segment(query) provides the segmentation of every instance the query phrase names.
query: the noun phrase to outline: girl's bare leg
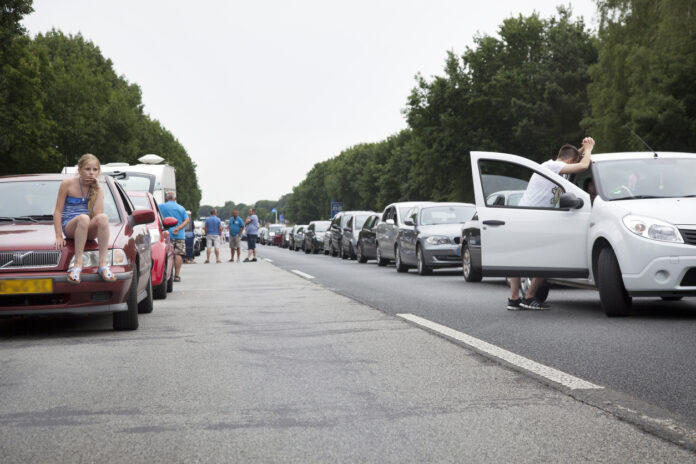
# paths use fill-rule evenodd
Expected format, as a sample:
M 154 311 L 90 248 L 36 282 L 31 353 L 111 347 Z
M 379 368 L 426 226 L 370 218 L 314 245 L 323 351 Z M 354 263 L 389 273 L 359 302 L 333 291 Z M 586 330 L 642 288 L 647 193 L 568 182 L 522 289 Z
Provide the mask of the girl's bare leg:
M 89 216 L 84 214 L 75 217 L 68 222 L 65 227 L 65 234 L 67 238 L 71 238 L 74 240 L 75 258 L 75 267 L 82 268 L 83 264 L 82 259 L 84 249 L 88 234 L 88 230 L 90 222 Z
M 99 266 L 102 267 L 107 265 L 108 246 L 109 238 L 109 229 L 108 216 L 103 213 L 94 216 L 89 223 L 87 238 L 92 240 L 96 238 L 99 245 Z

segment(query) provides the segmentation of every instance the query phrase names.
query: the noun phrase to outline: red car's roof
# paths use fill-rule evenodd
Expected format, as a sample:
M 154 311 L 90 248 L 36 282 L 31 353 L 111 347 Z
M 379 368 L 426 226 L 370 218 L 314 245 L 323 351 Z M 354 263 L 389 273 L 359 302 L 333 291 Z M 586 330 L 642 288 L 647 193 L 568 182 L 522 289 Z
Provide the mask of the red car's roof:
M 13 181 L 34 180 L 37 178 L 48 180 L 63 180 L 63 179 L 75 177 L 75 174 L 45 173 L 47 174 L 20 174 L 16 175 L 0 176 L 0 182 L 9 181 Z

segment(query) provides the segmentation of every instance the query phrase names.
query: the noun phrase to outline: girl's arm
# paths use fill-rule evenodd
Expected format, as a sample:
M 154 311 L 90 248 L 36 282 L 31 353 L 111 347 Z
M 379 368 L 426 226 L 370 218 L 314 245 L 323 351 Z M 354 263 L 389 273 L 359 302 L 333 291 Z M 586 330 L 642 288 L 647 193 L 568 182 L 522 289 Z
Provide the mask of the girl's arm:
M 97 198 L 96 198 L 93 210 L 94 211 L 94 215 L 100 214 L 104 212 L 104 189 L 100 186 L 99 185 L 97 192 Z M 98 185 L 98 180 L 97 183 Z
M 56 237 L 54 246 L 57 250 L 61 250 L 65 245 L 61 224 L 62 218 L 62 211 L 64 206 L 67 193 L 69 180 L 63 180 L 60 185 L 57 197 L 55 211 L 54 209 L 53 217 L 55 236 Z

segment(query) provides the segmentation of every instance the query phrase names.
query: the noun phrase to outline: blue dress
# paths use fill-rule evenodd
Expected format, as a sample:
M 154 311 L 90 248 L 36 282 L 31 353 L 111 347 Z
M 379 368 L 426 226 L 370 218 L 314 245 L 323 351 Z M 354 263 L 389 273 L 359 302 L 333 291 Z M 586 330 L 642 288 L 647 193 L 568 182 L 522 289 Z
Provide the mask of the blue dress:
M 82 214 L 89 215 L 88 201 L 89 189 L 87 195 L 84 195 L 81 183 L 78 179 L 82 196 L 83 197 L 78 197 L 66 196 L 64 207 L 62 213 L 62 218 L 61 220 L 63 233 L 65 233 L 65 226 L 70 220 Z

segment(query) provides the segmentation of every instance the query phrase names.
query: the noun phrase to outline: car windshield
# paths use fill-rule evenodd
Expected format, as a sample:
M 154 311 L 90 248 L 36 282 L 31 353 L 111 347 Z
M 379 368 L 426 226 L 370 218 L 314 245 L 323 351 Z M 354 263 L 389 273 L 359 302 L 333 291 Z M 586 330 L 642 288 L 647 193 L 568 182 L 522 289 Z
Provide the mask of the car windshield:
M 325 221 L 327 222 L 319 222 L 315 223 L 315 231 L 318 232 L 325 232 L 328 228 L 330 224 L 330 221 Z
M 57 196 L 61 180 L 25 180 L 21 181 L 0 183 L 0 198 L 12 198 L 12 201 L 6 201 L 0 202 L 0 217 L 14 218 L 21 217 L 29 217 L 35 220 L 52 220 L 52 216 L 55 209 Z M 104 212 L 109 216 L 109 222 L 114 223 L 120 222 L 119 214 L 113 197 L 105 182 L 100 183 L 105 193 L 104 198 Z
M 696 197 L 696 182 L 694 182 L 694 172 L 696 172 L 696 158 L 653 158 L 620 160 L 597 162 L 595 166 L 595 184 L 602 198 L 608 200 L 640 199 L 674 197 Z
M 148 198 L 147 197 L 137 196 L 133 196 L 129 196 L 137 210 L 143 209 L 152 210 L 152 207 Z
M 358 215 L 360 216 L 355 216 L 354 223 L 354 228 L 357 229 L 361 229 L 363 226 L 365 222 L 370 216 L 371 215 Z
M 452 224 L 463 223 L 471 219 L 475 211 L 474 206 L 435 206 L 421 209 L 421 225 Z

